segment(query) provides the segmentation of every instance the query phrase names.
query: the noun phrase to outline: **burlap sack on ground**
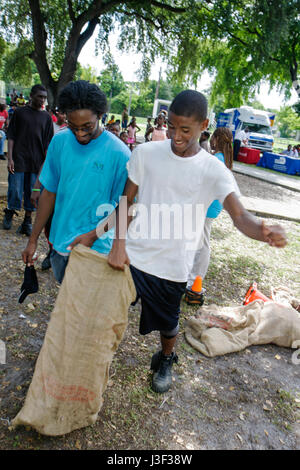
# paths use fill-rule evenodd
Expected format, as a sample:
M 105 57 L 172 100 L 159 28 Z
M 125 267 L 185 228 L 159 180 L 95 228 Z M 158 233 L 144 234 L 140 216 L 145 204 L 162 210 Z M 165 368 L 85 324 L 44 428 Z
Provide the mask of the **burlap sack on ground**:
M 103 401 L 102 396 L 108 380 L 110 364 L 126 329 L 128 317 L 128 308 L 135 299 L 136 295 L 134 284 L 128 266 L 125 267 L 125 272 L 113 270 L 107 263 L 106 257 L 82 245 L 77 245 L 72 251 L 63 282 L 58 295 L 45 336 L 44 342 L 37 361 L 32 381 L 27 394 L 24 406 L 12 422 L 12 426 L 29 425 L 44 435 L 62 435 L 95 422 Z
M 300 337 L 300 315 L 291 305 L 271 301 L 265 303 L 261 300 L 256 300 L 245 306 L 233 307 L 219 307 L 215 305 L 203 307 L 198 311 L 197 318 L 192 318 L 187 321 L 185 327 L 185 337 L 189 344 L 206 356 L 212 357 L 242 350 L 251 345 L 255 345 L 272 343 L 284 347 L 297 347 Z

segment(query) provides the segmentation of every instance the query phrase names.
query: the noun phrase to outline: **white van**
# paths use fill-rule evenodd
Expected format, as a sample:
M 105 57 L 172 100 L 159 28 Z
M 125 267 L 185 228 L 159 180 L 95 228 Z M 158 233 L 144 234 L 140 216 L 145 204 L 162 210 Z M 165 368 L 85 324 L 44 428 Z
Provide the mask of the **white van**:
M 226 127 L 230 128 L 234 136 L 237 131 L 242 129 L 249 128 L 248 146 L 251 148 L 272 152 L 274 141 L 271 128 L 274 122 L 275 115 L 261 110 L 257 110 L 247 106 L 242 106 L 238 108 L 227 109 L 222 113 L 219 114 L 217 121 L 217 127 Z

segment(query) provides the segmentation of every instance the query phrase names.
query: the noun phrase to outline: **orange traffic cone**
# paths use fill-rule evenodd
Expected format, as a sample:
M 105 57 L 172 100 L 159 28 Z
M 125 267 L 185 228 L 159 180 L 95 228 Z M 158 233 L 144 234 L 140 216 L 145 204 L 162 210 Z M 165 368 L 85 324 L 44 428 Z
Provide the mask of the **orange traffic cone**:
M 244 300 L 243 305 L 246 305 L 255 300 L 259 299 L 264 301 L 264 302 L 272 300 L 273 299 L 268 298 L 257 289 L 257 284 L 258 283 L 254 282 L 253 283 L 248 290 L 245 296 Z
M 202 306 L 204 302 L 204 298 L 205 290 L 202 286 L 202 278 L 200 275 L 196 276 L 195 280 L 191 288 L 187 288 L 186 290 L 184 299 L 187 303 L 192 305 L 195 304 Z
M 196 276 L 195 280 L 191 288 L 192 291 L 195 292 L 200 293 L 202 290 L 202 278 L 199 274 L 198 276 Z

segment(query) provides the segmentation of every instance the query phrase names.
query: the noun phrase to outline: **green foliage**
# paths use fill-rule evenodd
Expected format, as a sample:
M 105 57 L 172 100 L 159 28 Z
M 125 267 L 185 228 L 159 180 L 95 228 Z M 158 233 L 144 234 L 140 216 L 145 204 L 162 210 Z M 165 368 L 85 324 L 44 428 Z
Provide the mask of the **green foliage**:
M 77 65 L 76 73 L 74 79 L 77 80 L 85 80 L 90 82 L 91 83 L 99 84 L 99 79 L 98 79 L 96 70 L 94 69 L 90 66 L 82 66 L 79 62 Z
M 300 117 L 300 101 L 294 105 L 293 104 L 293 108 L 299 117 Z
M 214 78 L 211 93 L 211 99 L 214 104 L 221 95 L 224 102 L 224 107 L 232 107 L 241 105 L 245 101 L 251 100 L 259 87 L 259 83 L 264 79 L 273 87 L 279 87 L 289 98 L 291 87 L 291 83 L 297 74 L 297 67 L 300 57 L 300 39 L 299 16 L 295 13 L 298 0 L 268 0 L 214 0 L 214 2 L 201 2 L 202 7 L 194 12 L 194 16 L 189 24 L 182 23 L 182 35 L 185 39 L 178 45 L 178 53 L 173 54 L 172 61 L 172 68 L 174 76 L 188 84 L 196 84 L 204 70 L 209 71 Z
M 106 68 L 101 72 L 98 78 L 98 82 L 100 87 L 108 97 L 112 97 L 112 98 L 116 96 L 125 89 L 125 83 L 122 75 L 118 67 L 115 63 L 111 54 L 109 52 L 104 58 L 104 63 L 106 64 Z
M 281 108 L 279 112 L 277 113 L 276 120 L 278 128 L 282 137 L 291 137 L 295 130 L 300 130 L 300 118 L 294 110 L 290 106 L 286 106 Z
M 253 99 L 261 81 L 266 79 L 272 87 L 279 87 L 289 97 L 292 81 L 296 80 L 300 51 L 299 0 L 216 0 L 212 1 L 196 0 L 169 0 L 165 2 L 158 0 L 102 0 L 19 0 L 0 0 L 0 31 L 7 42 L 15 45 L 15 51 L 9 54 L 7 71 L 15 77 L 22 71 L 22 80 L 29 81 L 30 63 L 28 57 L 34 60 L 42 81 L 49 88 L 54 100 L 60 88 L 75 77 L 77 60 L 84 45 L 98 27 L 96 50 L 106 54 L 106 68 L 99 77 L 102 88 L 114 98 L 125 89 L 117 67 L 112 62 L 109 50 L 110 35 L 118 28 L 119 37 L 118 46 L 120 50 L 140 52 L 143 58 L 139 73 L 140 80 L 146 83 L 150 73 L 151 65 L 159 55 L 169 65 L 168 82 L 177 82 L 179 87 L 196 85 L 205 69 L 214 77 L 211 93 L 211 103 L 216 103 L 221 95 L 225 107 L 239 106 L 244 102 Z M 165 88 L 162 92 L 167 98 L 172 95 L 173 90 Z M 86 76 L 93 76 L 92 69 Z
M 33 76 L 33 71 L 37 69 L 33 65 L 33 63 L 29 56 L 32 50 L 32 44 L 26 40 L 20 41 L 18 48 L 7 44 L 5 57 L 1 75 L 3 80 L 15 82 L 21 85 L 25 86 L 29 86 L 32 84 Z

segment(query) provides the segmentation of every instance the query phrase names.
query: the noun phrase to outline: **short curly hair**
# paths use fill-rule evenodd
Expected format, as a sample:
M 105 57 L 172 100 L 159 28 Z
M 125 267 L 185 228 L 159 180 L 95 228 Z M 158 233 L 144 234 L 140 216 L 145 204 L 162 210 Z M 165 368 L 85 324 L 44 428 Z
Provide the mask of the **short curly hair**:
M 206 97 L 201 93 L 194 90 L 184 90 L 175 97 L 172 102 L 168 110 L 179 116 L 183 116 L 188 117 L 194 116 L 197 121 L 202 122 L 207 118 L 208 109 L 208 105 Z
M 84 80 L 77 80 L 79 81 L 70 82 L 61 92 L 58 99 L 58 106 L 61 111 L 66 113 L 82 109 L 88 109 L 94 112 L 98 116 L 103 115 L 107 110 L 107 100 L 105 95 L 97 85 Z

